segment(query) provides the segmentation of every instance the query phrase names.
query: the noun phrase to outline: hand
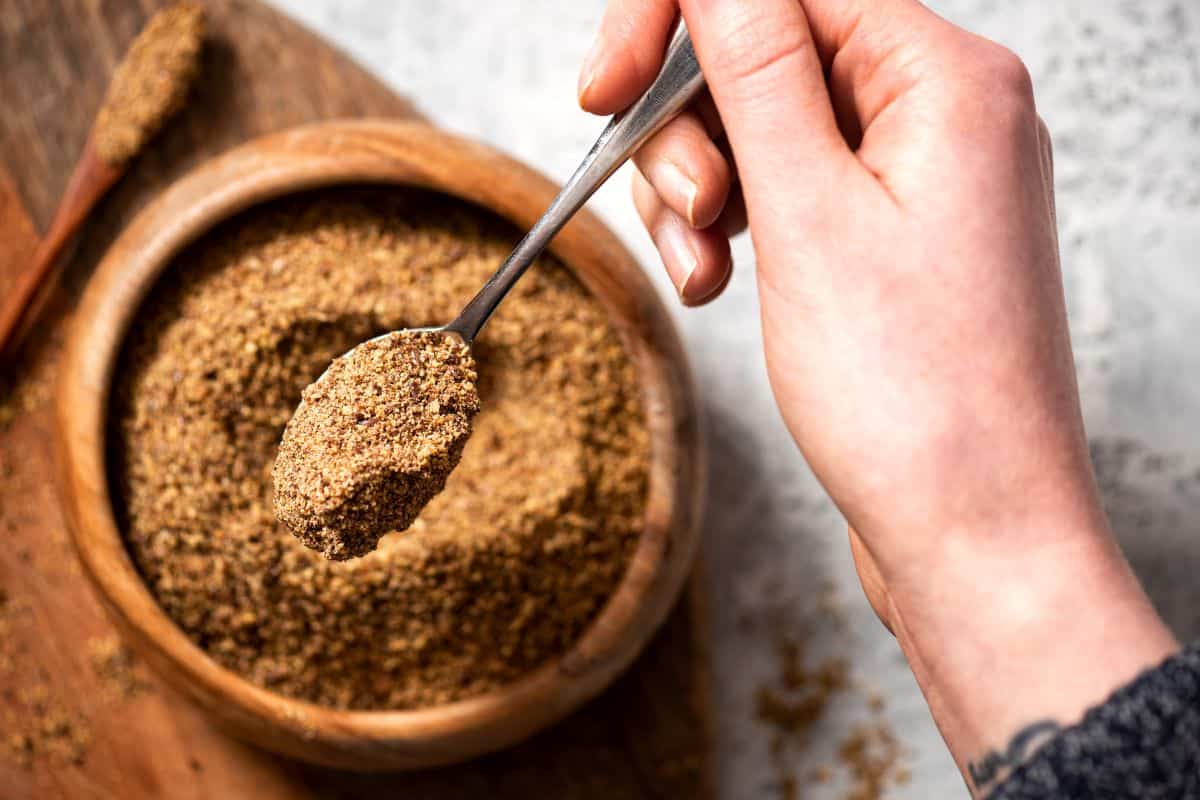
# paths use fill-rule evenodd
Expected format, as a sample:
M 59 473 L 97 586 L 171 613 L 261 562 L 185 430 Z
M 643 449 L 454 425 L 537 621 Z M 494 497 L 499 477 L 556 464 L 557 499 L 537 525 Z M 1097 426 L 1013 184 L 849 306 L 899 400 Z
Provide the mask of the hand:
M 913 0 L 681 0 L 714 103 L 665 127 L 639 154 L 635 201 L 685 304 L 702 302 L 718 294 L 730 271 L 726 237 L 741 216 L 742 194 L 754 245 L 769 379 L 790 432 L 849 522 L 858 569 L 875 609 L 896 634 L 962 768 L 1029 722 L 1046 717 L 1066 722 L 1176 647 L 1119 555 L 1101 509 L 1090 468 L 1074 373 L 1057 250 L 1050 139 L 1036 113 L 1030 75 L 1014 53 L 953 26 Z M 613 0 L 581 80 L 581 105 L 599 114 L 615 111 L 635 98 L 655 74 L 676 9 L 675 0 Z

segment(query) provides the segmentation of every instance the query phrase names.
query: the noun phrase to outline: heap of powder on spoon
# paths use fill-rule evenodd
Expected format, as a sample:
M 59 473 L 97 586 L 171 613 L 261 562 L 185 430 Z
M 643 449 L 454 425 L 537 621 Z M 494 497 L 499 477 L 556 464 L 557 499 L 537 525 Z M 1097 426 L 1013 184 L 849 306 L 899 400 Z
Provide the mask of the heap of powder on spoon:
M 305 390 L 300 405 L 285 430 L 273 471 L 276 516 L 305 544 L 333 561 L 359 557 L 373 550 L 383 534 L 407 529 L 430 499 L 442 490 L 449 473 L 458 463 L 479 406 L 474 361 L 467 346 L 454 335 L 431 332 L 397 332 L 365 342 L 334 361 L 325 374 Z

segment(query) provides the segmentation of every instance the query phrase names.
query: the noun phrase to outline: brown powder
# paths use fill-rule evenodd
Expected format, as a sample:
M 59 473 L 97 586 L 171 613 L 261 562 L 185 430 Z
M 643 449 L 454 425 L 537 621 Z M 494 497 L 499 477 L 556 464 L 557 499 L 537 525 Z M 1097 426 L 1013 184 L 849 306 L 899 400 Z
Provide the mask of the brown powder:
M 425 332 L 397 332 L 367 341 L 334 361 L 326 372 L 303 392 L 301 403 L 284 432 L 273 471 L 275 515 L 306 545 L 333 560 L 353 559 L 372 551 L 383 534 L 407 529 L 423 508 L 444 487 L 447 477 L 458 463 L 479 406 L 474 362 L 467 347 L 457 335 Z
M 28 347 L 18 351 L 8 368 L 0 372 L 0 432 L 6 429 L 20 416 L 34 413 L 51 406 L 59 356 L 61 348 L 60 331 L 45 333 L 36 352 Z
M 850 773 L 851 786 L 845 800 L 880 800 L 890 784 L 902 784 L 908 781 L 907 771 L 900 768 L 901 750 L 895 735 L 887 725 L 880 721 L 869 725 L 860 725 L 841 741 L 838 752 L 839 760 Z
M 19 764 L 27 768 L 32 766 L 35 760 L 43 758 L 54 764 L 83 764 L 92 741 L 91 728 L 83 717 L 68 710 L 53 699 L 45 685 L 27 686 L 17 694 L 23 707 L 21 718 L 23 725 L 22 729 L 10 735 L 7 742 L 10 753 Z
M 88 653 L 93 671 L 102 682 L 107 693 L 112 698 L 126 700 L 135 698 L 147 688 L 147 684 L 137 675 L 132 654 L 116 634 L 103 637 L 95 638 L 88 641 Z
M 821 719 L 832 697 L 848 687 L 848 667 L 843 659 L 831 658 L 810 669 L 805 666 L 803 651 L 795 641 L 785 641 L 780 646 L 780 686 L 761 685 L 756 695 L 756 712 L 759 719 L 772 727 L 776 733 L 772 748 L 776 753 L 781 750 L 788 739 L 803 739 L 816 722 Z
M 799 750 L 809 744 L 835 697 L 858 688 L 852 680 L 847 662 L 839 657 L 828 658 L 811 667 L 807 666 L 804 651 L 796 640 L 786 639 L 779 644 L 779 673 L 776 681 L 759 686 L 756 696 L 756 717 L 772 731 L 770 755 L 781 799 L 788 800 L 802 795 L 794 764 Z M 837 762 L 848 781 L 844 797 L 848 800 L 881 800 L 889 786 L 901 785 L 909 780 L 909 774 L 902 764 L 903 752 L 896 737 L 882 716 L 885 706 L 883 696 L 869 690 L 862 699 L 873 718 L 869 723 L 858 724 L 839 740 Z M 834 766 L 822 763 L 809 773 L 810 782 L 822 784 L 833 782 L 835 778 Z
M 156 134 L 168 118 L 182 108 L 188 92 L 199 70 L 199 58 L 205 30 L 204 10 L 194 2 L 180 2 L 154 15 L 135 39 L 125 57 L 115 70 L 94 128 L 94 141 L 99 157 L 109 165 L 120 166 L 139 152 L 146 142 Z
M 648 449 L 634 367 L 605 312 L 565 268 L 546 257 L 524 277 L 473 346 L 482 406 L 457 468 L 405 534 L 382 539 L 377 550 L 355 560 L 332 562 L 304 546 L 273 518 L 271 470 L 281 435 L 306 386 L 349 347 L 383 332 L 436 325 L 452 319 L 512 248 L 516 232 L 476 209 L 427 192 L 358 188 L 294 197 L 251 210 L 191 246 L 164 276 L 131 328 L 112 403 L 114 475 L 127 544 L 151 591 L 168 614 L 214 659 L 262 686 L 329 706 L 348 708 L 414 708 L 450 701 L 496 689 L 566 650 L 595 617 L 623 574 L 644 520 Z

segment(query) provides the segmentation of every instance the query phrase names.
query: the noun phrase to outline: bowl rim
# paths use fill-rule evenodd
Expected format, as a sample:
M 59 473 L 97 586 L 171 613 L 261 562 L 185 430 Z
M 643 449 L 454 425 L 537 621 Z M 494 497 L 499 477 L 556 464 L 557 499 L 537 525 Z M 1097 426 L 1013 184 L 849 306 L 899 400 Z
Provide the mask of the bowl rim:
M 222 221 L 269 200 L 331 186 L 375 183 L 429 189 L 461 199 L 526 229 L 558 190 L 547 178 L 494 149 L 419 122 L 369 119 L 313 123 L 255 139 L 201 164 L 174 183 L 138 213 L 101 260 L 80 301 L 64 355 L 55 407 L 59 482 L 72 540 L 84 569 L 121 632 L 163 678 L 211 712 L 233 732 L 277 752 L 328 765 L 364 768 L 413 768 L 452 763 L 511 745 L 555 722 L 607 687 L 642 650 L 677 600 L 698 549 L 705 453 L 686 356 L 668 312 L 632 255 L 599 219 L 585 209 L 564 229 L 550 248 L 602 304 L 619 330 L 637 370 L 651 447 L 645 523 L 625 574 L 598 615 L 565 653 L 501 688 L 451 703 L 412 710 L 340 710 L 289 697 L 259 686 L 216 662 L 161 609 L 127 552 L 113 509 L 106 455 L 110 397 L 122 344 L 150 289 L 179 252 Z

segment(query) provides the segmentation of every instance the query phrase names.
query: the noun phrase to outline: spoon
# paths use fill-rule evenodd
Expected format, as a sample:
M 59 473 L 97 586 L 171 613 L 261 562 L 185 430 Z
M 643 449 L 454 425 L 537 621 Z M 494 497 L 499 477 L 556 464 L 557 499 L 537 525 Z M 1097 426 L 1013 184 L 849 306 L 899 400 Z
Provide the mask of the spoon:
M 14 357 L 23 338 L 31 333 L 56 280 L 55 271 L 67 248 L 88 219 L 99 201 L 127 170 L 132 160 L 182 107 L 189 88 L 197 76 L 205 26 L 204 10 L 193 2 L 180 2 L 152 16 L 114 72 L 103 106 L 96 119 L 48 229 L 31 258 L 7 294 L 0 298 L 0 364 Z
M 378 342 L 398 334 L 413 333 L 434 333 L 455 335 L 469 348 L 499 304 L 555 236 L 601 185 L 652 136 L 688 106 L 706 85 L 685 24 L 680 18 L 669 42 L 660 71 L 646 91 L 628 108 L 613 116 L 579 166 L 540 218 L 496 271 L 453 321 L 442 326 L 416 328 L 386 333 L 366 341 Z M 363 342 L 343 354 L 338 360 L 349 359 Z M 327 369 L 313 383 L 322 383 L 330 373 Z
M 344 473 L 327 474 L 333 465 L 324 453 L 315 452 L 304 442 L 310 431 L 346 423 L 348 416 L 340 405 L 331 412 L 321 404 L 330 401 L 352 362 L 359 358 L 370 359 L 374 348 L 393 346 L 392 338 L 434 334 L 456 337 L 468 350 L 496 308 L 543 250 L 586 201 L 634 152 L 694 99 L 705 84 L 686 28 L 681 20 L 670 40 L 660 72 L 645 93 L 627 110 L 614 115 L 583 161 L 540 218 L 493 275 L 453 321 L 444 326 L 410 329 L 383 334 L 360 344 L 343 354 L 308 388 L 284 434 L 273 470 L 276 514 L 303 543 L 333 559 L 354 558 L 373 550 L 384 532 L 405 528 L 441 488 L 457 462 L 470 427 L 470 415 L 461 420 L 451 444 L 457 444 L 437 459 L 425 454 L 416 469 L 406 456 L 393 464 L 377 465 L 376 472 L 390 476 L 386 481 L 355 467 L 347 487 Z M 420 408 L 432 407 L 435 417 L 444 413 L 439 403 L 420 402 Z M 367 480 L 376 481 L 371 492 L 364 488 Z M 395 450 L 385 450 L 386 458 L 395 458 Z M 322 398 L 311 405 L 309 396 Z M 433 424 L 428 430 L 446 430 Z
M 577 169 L 560 191 L 541 218 L 521 240 L 495 273 L 452 322 L 442 327 L 420 329 L 421 332 L 454 333 L 470 346 L 499 304 L 555 236 L 603 183 L 653 135 L 687 107 L 703 88 L 705 84 L 685 23 L 680 19 L 668 45 L 660 71 L 646 92 L 627 109 L 613 116 Z

